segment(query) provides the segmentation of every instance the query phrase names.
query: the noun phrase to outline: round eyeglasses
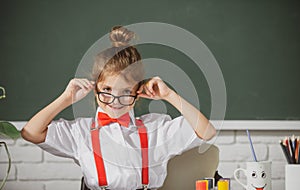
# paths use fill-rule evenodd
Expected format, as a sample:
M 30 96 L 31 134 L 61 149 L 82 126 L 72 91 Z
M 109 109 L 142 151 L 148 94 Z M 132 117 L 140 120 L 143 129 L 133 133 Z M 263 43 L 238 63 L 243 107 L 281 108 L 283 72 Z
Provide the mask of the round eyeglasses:
M 137 95 L 127 95 L 115 96 L 109 93 L 105 92 L 97 92 L 99 101 L 106 104 L 110 104 L 113 103 L 116 98 L 117 98 L 120 104 L 125 106 L 129 106 L 133 104 L 135 101 L 137 97 Z

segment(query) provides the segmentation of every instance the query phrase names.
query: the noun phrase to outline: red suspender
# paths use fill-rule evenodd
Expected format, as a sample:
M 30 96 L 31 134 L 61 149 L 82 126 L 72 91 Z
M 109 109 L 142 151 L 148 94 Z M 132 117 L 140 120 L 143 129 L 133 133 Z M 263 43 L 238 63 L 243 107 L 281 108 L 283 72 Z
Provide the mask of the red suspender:
M 95 162 L 97 170 L 98 178 L 98 182 L 100 187 L 105 187 L 107 186 L 107 182 L 105 169 L 103 160 L 100 145 L 99 130 L 101 129 L 95 128 L 95 122 L 92 123 L 92 127 L 91 136 L 93 149 Z
M 104 188 L 104 189 L 108 186 L 104 164 L 101 151 L 100 144 L 99 128 L 95 128 L 95 124 L 94 122 L 92 123 L 91 132 L 92 143 L 93 149 L 95 162 L 98 176 L 98 180 L 99 186 Z M 149 169 L 148 164 L 149 166 L 148 155 L 148 141 L 147 130 L 142 121 L 137 119 L 136 122 L 137 128 L 138 126 L 138 131 L 140 139 L 141 148 L 142 164 L 142 183 L 143 187 L 147 187 L 149 183 Z
M 136 125 L 138 126 L 138 130 L 139 134 L 141 147 L 142 161 L 142 184 L 143 186 L 147 186 L 149 184 L 149 180 L 148 161 L 148 141 L 147 130 L 142 121 L 143 120 L 140 120 L 136 119 Z

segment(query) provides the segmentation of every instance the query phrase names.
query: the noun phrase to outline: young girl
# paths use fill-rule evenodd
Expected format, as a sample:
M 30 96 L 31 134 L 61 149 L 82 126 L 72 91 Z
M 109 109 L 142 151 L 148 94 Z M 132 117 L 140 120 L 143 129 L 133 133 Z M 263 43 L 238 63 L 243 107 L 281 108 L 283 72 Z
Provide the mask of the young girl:
M 158 77 L 154 77 L 144 82 L 143 77 L 143 68 L 140 55 L 136 48 L 129 45 L 130 40 L 134 37 L 134 33 L 123 27 L 117 26 L 111 29 L 110 38 L 113 47 L 99 53 L 96 57 L 93 72 L 94 80 L 76 78 L 71 80 L 62 94 L 56 99 L 30 119 L 21 131 L 23 138 L 38 145 L 45 150 L 55 155 L 72 158 L 81 168 L 85 183 L 90 190 L 111 189 L 126 190 L 141 189 L 156 189 L 162 186 L 167 173 L 167 161 L 172 157 L 192 148 L 200 145 L 202 141 L 211 139 L 215 134 L 215 129 L 204 115 L 197 109 L 173 91 Z M 62 120 L 52 121 L 56 115 L 69 106 L 85 97 L 93 88 L 98 107 L 94 118 L 78 118 L 73 121 Z M 166 100 L 176 108 L 183 115 L 173 119 L 169 115 L 152 113 L 144 115 L 139 118 L 135 118 L 133 108 L 138 98 L 145 98 L 157 100 Z

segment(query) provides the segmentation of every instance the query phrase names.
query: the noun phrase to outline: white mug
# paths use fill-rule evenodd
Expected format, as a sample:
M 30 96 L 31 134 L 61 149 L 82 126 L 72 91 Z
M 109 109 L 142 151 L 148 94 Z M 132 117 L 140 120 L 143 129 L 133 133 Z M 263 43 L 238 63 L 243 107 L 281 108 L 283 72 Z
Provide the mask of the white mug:
M 300 178 L 299 180 L 300 172 L 300 164 L 287 164 L 285 168 L 285 189 L 288 190 L 292 190 L 299 189 L 300 185 Z
M 234 176 L 235 180 L 247 190 L 271 190 L 272 188 L 271 175 L 271 161 L 260 161 L 258 162 L 247 162 L 246 165 L 247 169 L 239 168 L 234 171 Z M 237 177 L 237 173 L 242 170 L 246 176 L 247 180 L 247 184 L 243 184 Z

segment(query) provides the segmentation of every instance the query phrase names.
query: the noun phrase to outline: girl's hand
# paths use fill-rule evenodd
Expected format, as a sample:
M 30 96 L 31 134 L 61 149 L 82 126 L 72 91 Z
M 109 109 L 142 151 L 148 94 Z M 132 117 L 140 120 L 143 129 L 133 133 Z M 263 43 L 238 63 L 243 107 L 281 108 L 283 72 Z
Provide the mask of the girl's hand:
M 94 90 L 94 81 L 90 81 L 86 79 L 83 79 L 75 78 L 71 80 L 67 86 L 63 94 L 67 99 L 69 101 L 73 104 L 74 103 L 80 100 L 86 96 L 93 88 Z
M 165 84 L 161 78 L 157 77 L 153 77 L 144 84 L 140 86 L 139 90 L 137 92 L 139 97 L 145 98 L 158 100 L 161 99 L 167 99 L 167 97 L 171 94 L 172 90 Z

